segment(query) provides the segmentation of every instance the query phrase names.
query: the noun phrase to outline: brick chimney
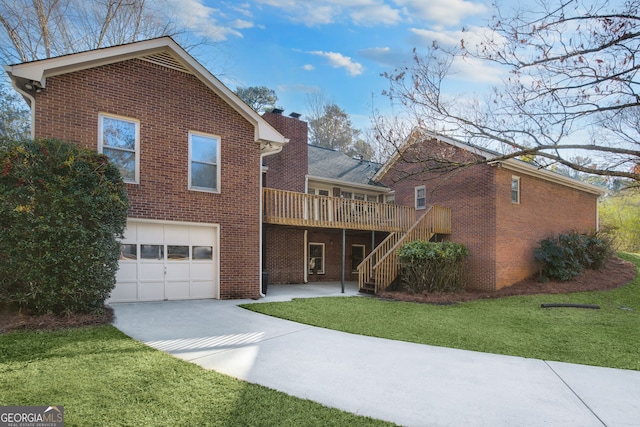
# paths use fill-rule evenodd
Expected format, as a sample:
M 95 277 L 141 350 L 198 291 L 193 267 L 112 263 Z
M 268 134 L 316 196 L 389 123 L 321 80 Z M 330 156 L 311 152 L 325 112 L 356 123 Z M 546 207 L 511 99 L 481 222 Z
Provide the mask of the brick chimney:
M 283 115 L 281 110 L 274 110 L 274 112 L 265 112 L 262 117 L 278 131 L 289 140 L 280 153 L 265 157 L 264 161 L 269 170 L 266 172 L 265 187 L 300 192 L 305 192 L 305 177 L 308 172 L 308 128 L 307 123 L 299 119 L 300 115 L 292 112 L 289 117 Z

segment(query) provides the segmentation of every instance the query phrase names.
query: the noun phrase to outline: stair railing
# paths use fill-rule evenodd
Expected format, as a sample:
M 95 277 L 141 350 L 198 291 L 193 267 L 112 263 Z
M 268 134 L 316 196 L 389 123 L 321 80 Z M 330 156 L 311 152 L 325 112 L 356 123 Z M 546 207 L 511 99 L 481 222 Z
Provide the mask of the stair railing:
M 394 232 L 389 234 L 357 267 L 359 280 L 359 289 L 363 289 L 365 285 L 373 282 L 374 266 L 380 258 L 386 254 L 397 242 L 402 237 L 403 233 Z
M 425 214 L 417 220 L 411 228 L 395 242 L 373 266 L 373 276 L 375 284 L 375 294 L 385 289 L 396 279 L 400 272 L 400 266 L 397 254 L 397 249 L 406 242 L 417 240 L 422 240 L 429 241 L 435 233 L 446 234 L 451 234 L 451 212 L 450 208 L 435 206 L 431 206 Z

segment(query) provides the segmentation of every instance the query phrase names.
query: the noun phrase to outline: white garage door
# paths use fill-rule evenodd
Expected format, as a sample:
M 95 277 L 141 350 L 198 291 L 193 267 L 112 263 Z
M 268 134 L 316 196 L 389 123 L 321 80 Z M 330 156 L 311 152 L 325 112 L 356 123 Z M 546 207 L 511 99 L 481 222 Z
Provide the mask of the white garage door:
M 219 298 L 218 227 L 214 225 L 199 225 L 164 222 L 142 222 L 129 220 L 123 241 L 116 285 L 108 302 L 150 301 L 215 298 Z

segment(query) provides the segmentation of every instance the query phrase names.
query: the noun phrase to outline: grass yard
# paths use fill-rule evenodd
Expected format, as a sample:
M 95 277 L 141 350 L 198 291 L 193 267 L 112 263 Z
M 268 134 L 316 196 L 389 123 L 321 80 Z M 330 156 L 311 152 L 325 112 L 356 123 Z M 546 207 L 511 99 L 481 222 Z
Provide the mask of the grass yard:
M 621 288 L 609 291 L 548 295 L 521 296 L 468 302 L 450 306 L 384 301 L 375 298 L 345 297 L 298 299 L 289 302 L 249 304 L 242 306 L 253 311 L 308 324 L 358 334 L 446 347 L 598 366 L 640 370 L 640 341 L 637 336 L 640 329 L 640 274 L 633 282 Z M 600 310 L 569 308 L 540 308 L 542 303 L 571 303 L 600 305 Z M 621 254 L 622 258 L 634 263 L 640 272 L 640 254 Z
M 177 359 L 134 341 L 110 325 L 55 332 L 18 332 L 0 335 L 0 406 L 35 405 L 39 406 L 64 405 L 66 426 L 288 426 L 294 425 L 317 426 L 370 426 L 390 424 L 325 407 L 311 401 L 295 398 L 267 388 L 237 380 Z

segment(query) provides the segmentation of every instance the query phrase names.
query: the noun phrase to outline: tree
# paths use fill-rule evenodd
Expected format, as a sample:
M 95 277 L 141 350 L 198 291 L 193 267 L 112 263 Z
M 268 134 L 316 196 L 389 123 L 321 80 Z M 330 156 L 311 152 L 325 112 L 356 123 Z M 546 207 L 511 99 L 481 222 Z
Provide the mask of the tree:
M 235 93 L 248 105 L 255 111 L 260 112 L 274 108 L 278 99 L 277 95 L 275 91 L 264 86 L 253 86 L 245 88 L 241 87 L 236 89 Z
M 9 139 L 20 140 L 28 138 L 30 134 L 30 119 L 29 110 L 24 106 L 24 102 L 10 89 L 4 84 L 0 83 L 0 138 L 4 137 Z
M 374 156 L 373 149 L 370 144 L 360 138 L 361 132 L 359 129 L 353 127 L 351 120 L 348 114 L 336 104 L 328 100 L 325 94 L 320 93 L 308 98 L 309 114 L 307 114 L 309 121 L 309 140 L 311 144 L 339 151 L 351 156 L 357 156 L 367 160 L 371 159 Z
M 115 285 L 121 240 L 126 224 L 128 202 L 125 185 L 117 168 L 103 155 L 91 150 L 83 149 L 75 144 L 53 140 L 23 141 L 0 140 L 0 285 L 0 300 L 16 303 L 34 313 L 96 312 L 102 310 L 106 299 Z
M 415 50 L 412 65 L 383 75 L 389 80 L 389 89 L 384 93 L 395 103 L 401 103 L 406 117 L 385 118 L 378 115 L 375 119 L 379 139 L 398 147 L 413 127 L 420 126 L 485 147 L 490 147 L 500 153 L 493 161 L 530 155 L 541 168 L 556 164 L 585 173 L 631 179 L 635 185 L 640 185 L 640 98 L 637 57 L 640 47 L 640 0 L 627 0 L 623 3 L 610 4 L 603 0 L 559 0 L 544 0 L 540 10 L 531 12 L 521 11 L 509 17 L 502 16 L 498 8 L 489 35 L 474 45 L 462 39 L 455 48 L 442 48 L 435 42 L 425 56 Z M 451 96 L 444 88 L 461 60 L 491 66 L 507 75 L 489 95 L 479 100 Z M 581 164 L 570 159 L 576 155 L 595 158 L 592 164 Z
M 0 34 L 0 55 L 6 63 L 24 62 L 53 57 L 70 53 L 127 43 L 135 41 L 167 35 L 176 35 L 178 31 L 174 24 L 168 20 L 159 11 L 153 10 L 146 0 L 0 0 L 0 26 L 3 30 Z
M 614 192 L 603 199 L 599 211 L 600 215 L 601 229 L 615 238 L 615 241 L 619 250 L 627 251 L 636 253 L 640 252 L 640 195 L 639 191 L 628 190 L 620 192 Z

